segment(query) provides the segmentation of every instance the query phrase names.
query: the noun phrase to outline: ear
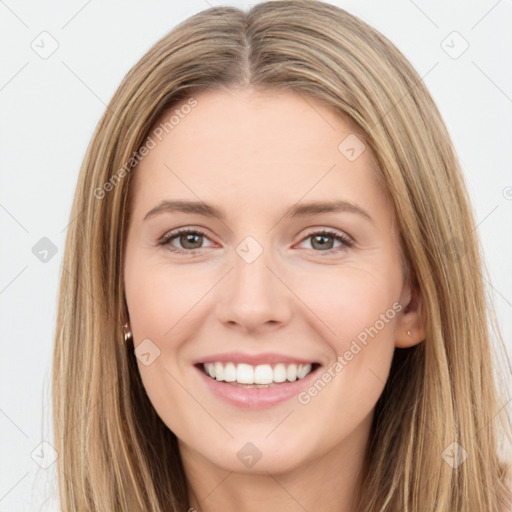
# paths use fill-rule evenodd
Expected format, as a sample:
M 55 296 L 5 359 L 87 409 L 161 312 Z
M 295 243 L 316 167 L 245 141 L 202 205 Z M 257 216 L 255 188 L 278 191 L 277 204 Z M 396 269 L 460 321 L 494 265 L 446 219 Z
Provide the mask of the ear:
M 426 315 L 423 298 L 419 288 L 413 287 L 408 283 L 403 290 L 400 303 L 404 306 L 399 315 L 396 332 L 395 346 L 399 348 L 409 348 L 421 342 L 425 339 L 426 329 Z

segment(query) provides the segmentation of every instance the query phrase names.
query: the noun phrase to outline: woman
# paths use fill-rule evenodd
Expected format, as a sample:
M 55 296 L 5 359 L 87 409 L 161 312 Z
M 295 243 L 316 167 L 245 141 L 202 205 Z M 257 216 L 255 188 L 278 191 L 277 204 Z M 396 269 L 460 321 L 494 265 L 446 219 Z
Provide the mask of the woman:
M 420 78 L 400 52 L 381 34 L 343 10 L 321 2 L 304 0 L 261 3 L 246 13 L 234 8 L 211 8 L 188 19 L 156 44 L 125 77 L 97 128 L 82 166 L 71 217 L 80 216 L 69 228 L 60 293 L 53 380 L 55 435 L 59 453 L 62 510 L 170 511 L 203 510 L 459 511 L 506 511 L 511 502 L 506 461 L 499 447 L 499 390 L 494 387 L 481 263 L 470 205 L 457 159 L 441 116 Z

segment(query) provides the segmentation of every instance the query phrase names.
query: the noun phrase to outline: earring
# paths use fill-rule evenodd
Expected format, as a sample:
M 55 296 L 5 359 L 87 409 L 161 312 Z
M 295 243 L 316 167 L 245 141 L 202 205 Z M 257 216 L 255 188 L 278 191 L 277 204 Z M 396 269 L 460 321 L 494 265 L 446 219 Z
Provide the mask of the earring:
M 408 336 L 411 336 L 411 332 L 409 329 L 407 332 Z
M 133 336 L 130 330 L 129 331 L 129 327 L 128 323 L 127 323 L 123 325 L 124 335 L 124 339 L 125 343 L 133 339 Z

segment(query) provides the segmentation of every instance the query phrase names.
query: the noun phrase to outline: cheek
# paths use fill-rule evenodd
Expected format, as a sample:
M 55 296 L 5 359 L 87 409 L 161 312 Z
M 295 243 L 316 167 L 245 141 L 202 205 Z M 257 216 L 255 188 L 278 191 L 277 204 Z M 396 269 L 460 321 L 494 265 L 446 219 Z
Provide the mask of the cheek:
M 160 263 L 152 265 L 146 262 L 134 260 L 127 260 L 125 283 L 126 295 L 130 317 L 130 322 L 135 341 L 147 338 L 158 340 L 168 339 L 175 336 L 186 323 L 186 316 L 201 299 L 208 289 L 207 283 L 211 281 L 207 276 L 195 270 L 188 269 L 184 266 L 177 266 L 173 267 Z
M 401 286 L 401 276 L 399 268 L 376 266 L 365 266 L 352 264 L 337 269 L 333 267 L 327 271 L 324 269 L 308 279 L 295 279 L 294 288 L 303 301 L 315 315 L 310 317 L 310 322 L 318 326 L 320 321 L 328 328 L 322 330 L 338 355 L 348 349 L 352 340 L 361 334 L 360 338 L 364 341 L 364 333 L 376 325 L 377 329 L 383 338 L 392 336 L 397 317 L 396 310 L 400 308 L 396 303 L 400 296 Z
M 197 277 L 197 273 L 193 276 L 183 267 L 155 264 L 134 257 L 127 259 L 125 269 L 125 289 L 135 347 L 145 347 L 150 354 L 151 359 L 150 364 L 145 364 L 143 357 L 137 357 L 137 364 L 142 382 L 149 400 L 162 421 L 174 432 L 186 437 L 187 425 L 194 423 L 198 411 L 190 406 L 190 396 L 179 383 L 185 382 L 186 378 L 179 363 L 182 345 L 194 335 L 193 316 L 193 307 L 206 292 L 205 287 Z M 181 414 L 175 415 L 174 410 L 179 410 Z
M 331 354 L 330 363 L 320 374 L 312 387 L 298 400 L 317 415 L 324 418 L 325 424 L 336 425 L 347 424 L 347 415 L 357 422 L 365 417 L 370 412 L 381 394 L 388 375 L 394 351 L 395 329 L 402 306 L 397 302 L 400 295 L 401 277 L 399 268 L 388 267 L 386 272 L 376 268 L 347 267 L 342 270 L 331 273 L 330 278 L 324 277 L 310 281 L 308 286 L 303 285 L 298 293 L 315 313 L 309 320 L 318 327 L 320 319 L 328 329 L 322 329 L 325 343 L 329 346 Z

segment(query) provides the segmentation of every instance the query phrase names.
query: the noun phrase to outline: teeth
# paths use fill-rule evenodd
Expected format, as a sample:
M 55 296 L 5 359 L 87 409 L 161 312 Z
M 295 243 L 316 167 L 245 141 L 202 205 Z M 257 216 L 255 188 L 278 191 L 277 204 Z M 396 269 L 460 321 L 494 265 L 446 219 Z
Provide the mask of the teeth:
M 254 367 L 246 364 L 238 364 L 237 369 L 237 374 L 236 382 L 244 384 L 254 384 Z M 222 372 L 219 376 L 218 372 L 216 375 L 216 379 L 220 381 L 223 380 Z M 215 363 L 217 369 L 217 364 L 222 364 L 220 363 Z
M 236 366 L 232 363 L 227 363 L 224 368 L 224 372 L 223 377 L 224 377 L 224 381 L 229 382 L 233 382 L 237 380 L 237 370 Z M 215 374 L 211 377 L 215 378 Z
M 311 372 L 312 368 L 311 364 L 298 365 L 294 364 L 286 364 L 280 363 L 273 366 L 266 364 L 254 366 L 248 364 L 242 363 L 236 365 L 230 362 L 228 363 L 214 362 L 216 363 L 205 363 L 203 366 L 206 373 L 212 378 L 218 381 L 233 382 L 241 384 L 263 384 L 281 383 L 288 381 L 292 382 L 303 378 Z
M 218 362 L 217 361 L 214 365 L 214 377 L 218 379 L 219 380 L 224 380 L 224 371 L 222 363 Z
M 268 384 L 273 382 L 273 371 L 271 365 L 260 365 L 255 367 L 254 374 L 254 383 L 259 384 Z
M 274 367 L 273 372 L 273 378 L 274 382 L 279 383 L 286 381 L 287 377 L 287 373 L 286 366 L 283 364 L 278 364 Z
M 297 366 L 295 365 L 289 365 L 287 368 L 287 380 L 292 382 L 296 380 L 297 378 Z

